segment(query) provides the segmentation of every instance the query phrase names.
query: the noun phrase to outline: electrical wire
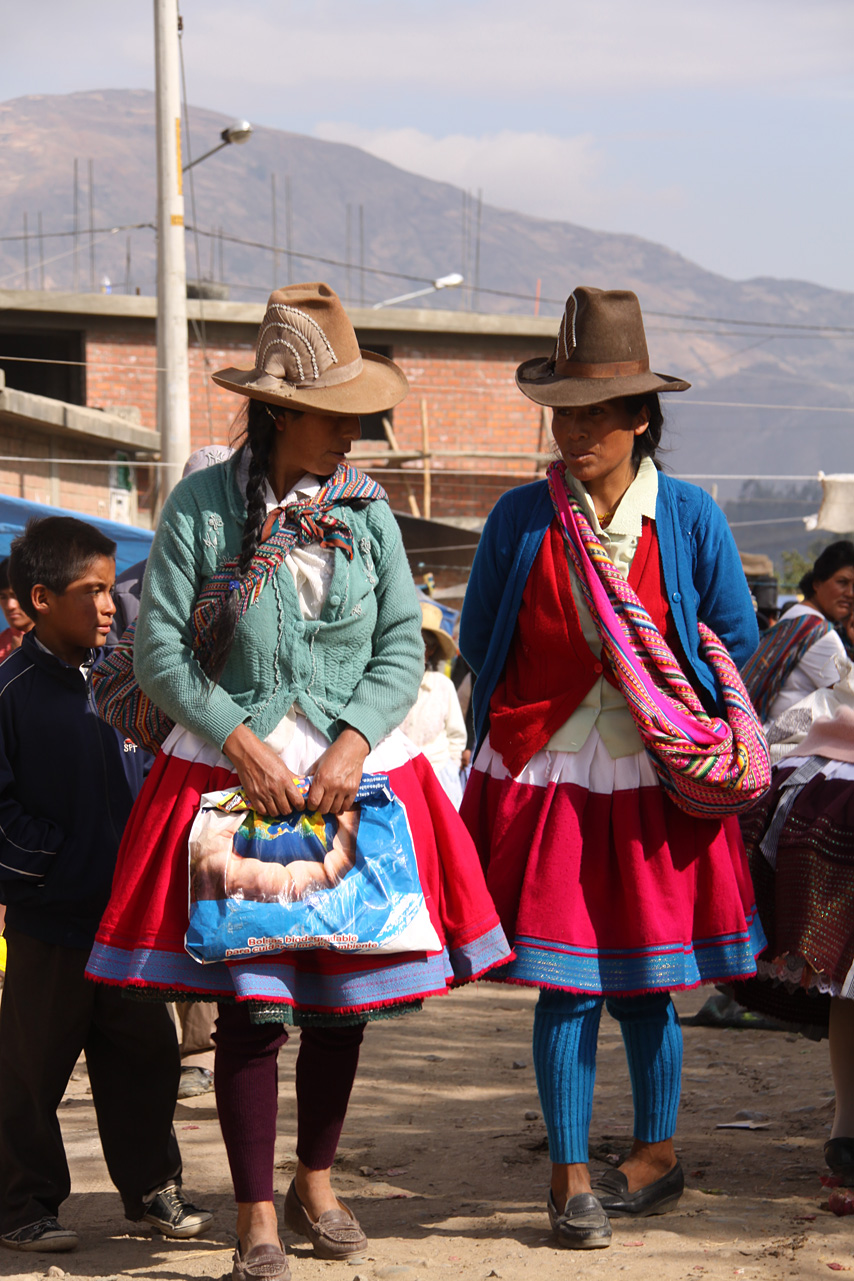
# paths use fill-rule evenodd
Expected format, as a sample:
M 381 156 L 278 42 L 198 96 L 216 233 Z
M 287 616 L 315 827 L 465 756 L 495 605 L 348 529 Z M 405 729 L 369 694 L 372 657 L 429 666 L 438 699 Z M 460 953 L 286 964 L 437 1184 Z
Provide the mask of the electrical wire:
M 70 230 L 51 232 L 29 232 L 25 235 L 21 233 L 0 236 L 0 243 L 7 242 L 77 236 L 81 235 L 80 231 Z M 110 233 L 141 229 L 148 229 L 156 231 L 156 224 L 149 222 L 141 222 L 139 223 L 122 225 L 108 228 L 93 228 L 93 234 Z
M 72 256 L 76 251 L 76 247 L 43 260 L 41 266 L 46 266 L 50 264 Z M 105 240 L 118 233 L 122 228 L 116 227 L 111 229 L 103 235 L 90 241 L 91 246 L 101 243 Z M 26 268 L 22 268 L 0 277 L 0 285 L 6 281 L 25 274 Z M 13 308 L 5 308 L 10 311 Z
M 187 226 L 197 240 L 198 236 L 211 237 L 244 247 L 282 255 L 289 260 L 298 259 L 348 270 L 359 269 L 375 276 L 416 283 L 433 284 L 432 278 L 410 273 L 359 265 L 341 259 L 298 251 L 217 231 L 210 231 L 197 225 L 194 211 L 193 223 Z M 782 330 L 794 337 L 854 335 L 854 326 L 759 320 L 645 309 L 645 316 L 681 321 L 692 321 L 707 324 L 760 328 L 772 331 L 768 338 Z M 507 290 L 498 289 L 480 285 L 477 292 L 532 303 L 536 302 L 563 307 L 566 300 Z M 121 231 L 148 229 L 156 232 L 156 225 L 149 221 L 103 229 L 104 239 Z M 653 332 L 697 333 L 712 336 L 733 336 L 719 330 L 694 330 L 656 326 L 647 326 Z M 0 237 L 0 243 L 28 241 L 36 238 L 37 233 L 16 233 Z M 75 231 L 41 232 L 41 239 L 74 236 Z M 251 292 L 267 292 L 266 287 L 256 287 L 237 281 L 238 287 Z M 44 260 L 44 266 L 68 256 L 73 251 Z M 0 279 L 0 283 L 25 273 L 23 268 Z M 186 84 L 181 51 L 185 118 L 186 114 Z M 194 189 L 190 176 L 191 204 L 194 208 Z M 199 261 L 200 255 L 197 242 L 197 272 L 200 272 Z M 189 127 L 185 122 L 188 139 L 189 156 Z M 102 229 L 96 229 L 95 234 L 100 236 Z

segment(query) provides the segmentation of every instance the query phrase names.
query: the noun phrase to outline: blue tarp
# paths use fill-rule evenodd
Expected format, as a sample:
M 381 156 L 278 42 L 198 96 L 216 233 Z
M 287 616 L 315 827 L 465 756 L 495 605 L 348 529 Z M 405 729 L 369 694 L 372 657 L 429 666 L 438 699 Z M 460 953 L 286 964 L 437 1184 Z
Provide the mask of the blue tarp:
M 0 494 L 0 558 L 8 556 L 12 540 L 21 531 L 31 517 L 70 516 L 86 521 L 96 527 L 117 544 L 116 563 L 117 574 L 148 557 L 153 537 L 153 532 L 122 523 L 61 508 L 41 504 Z

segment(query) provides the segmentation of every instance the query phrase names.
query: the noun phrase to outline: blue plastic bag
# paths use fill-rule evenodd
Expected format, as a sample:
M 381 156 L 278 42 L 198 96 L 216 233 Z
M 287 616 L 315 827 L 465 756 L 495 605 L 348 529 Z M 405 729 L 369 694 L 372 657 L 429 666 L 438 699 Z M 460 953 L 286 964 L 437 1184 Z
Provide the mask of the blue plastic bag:
M 442 945 L 427 913 L 405 808 L 393 794 L 384 775 L 364 775 L 354 809 L 337 817 L 304 812 L 268 819 L 251 810 L 240 788 L 204 795 L 190 835 L 190 901 L 185 950 L 201 964 L 297 949 L 324 948 L 345 952 L 441 951 Z

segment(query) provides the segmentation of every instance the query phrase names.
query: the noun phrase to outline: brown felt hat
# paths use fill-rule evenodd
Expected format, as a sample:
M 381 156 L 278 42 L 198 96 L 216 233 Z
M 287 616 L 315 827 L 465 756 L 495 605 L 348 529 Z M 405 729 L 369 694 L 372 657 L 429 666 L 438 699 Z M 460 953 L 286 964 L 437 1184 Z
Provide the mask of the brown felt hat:
M 553 354 L 548 359 L 538 358 L 523 362 L 516 371 L 516 386 L 536 404 L 554 407 L 584 406 L 619 397 L 651 392 L 685 391 L 691 386 L 687 381 L 651 372 L 639 300 L 633 292 L 624 290 L 607 291 L 579 285 L 568 298 Z
M 258 335 L 255 366 L 252 370 L 224 369 L 212 375 L 216 384 L 241 395 L 288 408 L 340 415 L 364 415 L 387 411 L 403 400 L 409 389 L 405 375 L 390 359 L 360 349 L 352 325 L 336 292 L 323 282 L 291 285 L 272 292 Z

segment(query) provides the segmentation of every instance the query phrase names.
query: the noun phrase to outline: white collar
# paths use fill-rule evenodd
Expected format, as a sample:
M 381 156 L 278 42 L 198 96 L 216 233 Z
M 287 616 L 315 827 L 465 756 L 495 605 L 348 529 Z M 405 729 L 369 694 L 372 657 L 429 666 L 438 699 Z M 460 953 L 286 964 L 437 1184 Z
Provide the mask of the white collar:
M 643 517 L 655 519 L 658 488 L 658 472 L 652 459 L 645 455 L 641 461 L 634 479 L 623 496 L 607 529 L 602 530 L 591 498 L 586 488 L 567 471 L 566 480 L 573 493 L 582 505 L 596 535 L 604 534 L 610 539 L 616 537 L 641 537 Z

